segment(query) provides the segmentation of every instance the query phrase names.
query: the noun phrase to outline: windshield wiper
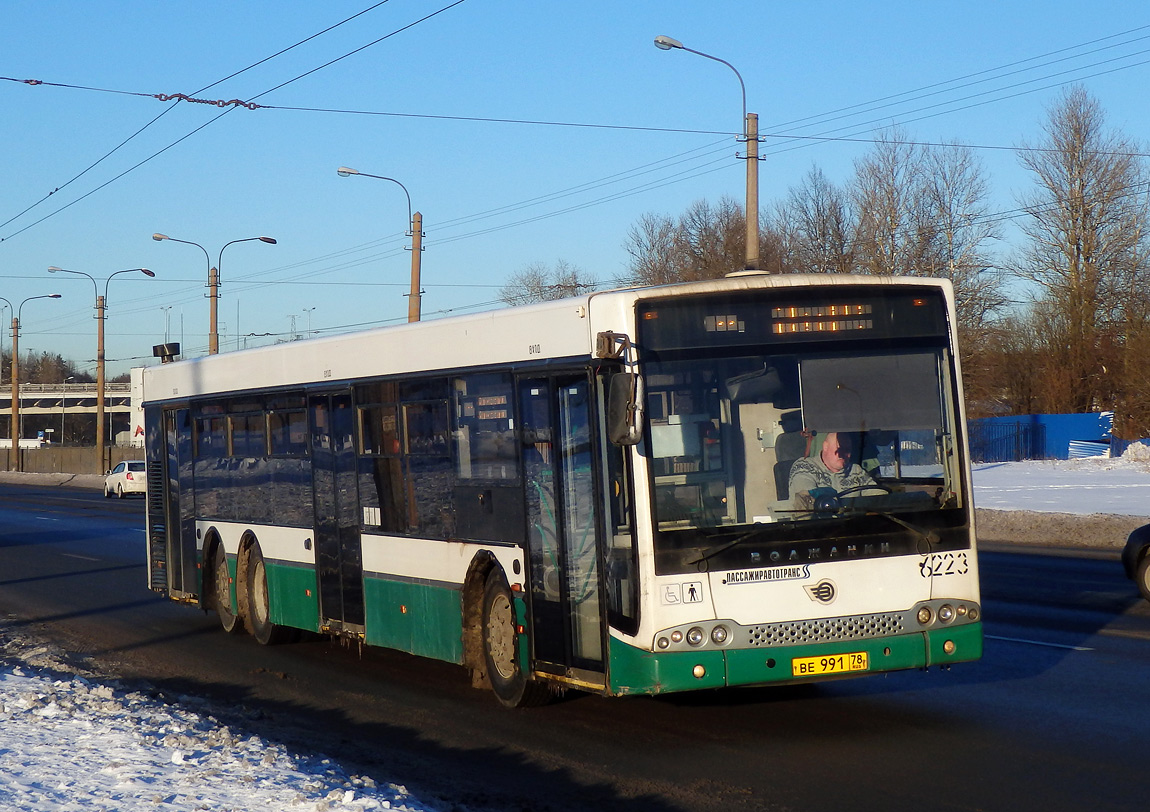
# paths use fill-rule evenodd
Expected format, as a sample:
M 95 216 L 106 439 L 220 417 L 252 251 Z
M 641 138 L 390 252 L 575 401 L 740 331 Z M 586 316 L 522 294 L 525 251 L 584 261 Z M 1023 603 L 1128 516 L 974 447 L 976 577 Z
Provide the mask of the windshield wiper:
M 924 552 L 929 552 L 940 539 L 939 535 L 933 530 L 925 530 L 886 511 L 870 510 L 859 508 L 842 508 L 840 513 L 850 512 L 857 516 L 876 515 L 884 517 L 910 531 L 920 541 L 926 544 L 928 549 Z
M 708 560 L 715 556 L 747 541 L 760 536 L 766 532 L 767 528 L 761 528 L 748 531 L 725 543 L 703 554 L 698 558 L 692 561 L 686 562 L 687 565 L 695 565 Z

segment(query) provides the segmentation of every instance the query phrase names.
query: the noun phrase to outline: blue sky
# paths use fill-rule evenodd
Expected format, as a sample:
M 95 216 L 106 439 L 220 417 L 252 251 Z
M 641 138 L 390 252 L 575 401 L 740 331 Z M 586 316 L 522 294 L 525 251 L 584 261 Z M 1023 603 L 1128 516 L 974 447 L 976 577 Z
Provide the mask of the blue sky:
M 626 272 L 626 235 L 644 213 L 678 215 L 696 200 L 742 199 L 745 175 L 733 134 L 742 129 L 738 81 L 726 66 L 682 51 L 659 51 L 651 41 L 661 33 L 734 64 L 746 82 L 748 109 L 761 117 L 761 206 L 770 206 L 817 164 L 834 182 L 845 182 L 877 129 L 897 122 L 920 141 L 958 140 L 977 147 L 993 189 L 992 209 L 1009 210 L 1029 183 L 1010 148 L 1042 137 L 1040 124 L 1063 83 L 1080 82 L 1100 101 L 1110 124 L 1138 142 L 1149 140 L 1150 10 L 1140 3 L 1002 2 L 775 3 L 764 0 L 590 0 L 564 4 L 534 0 L 393 0 L 199 94 L 198 98 L 253 101 L 272 109 L 226 108 L 154 99 L 155 94 L 192 94 L 373 6 L 372 0 L 310 2 L 7 0 L 0 16 L 0 77 L 73 86 L 0 82 L 0 295 L 18 305 L 26 298 L 59 291 L 63 299 L 31 301 L 22 308 L 21 350 L 53 351 L 95 367 L 94 287 L 87 279 L 47 274 L 49 265 L 83 271 L 101 281 L 117 270 L 147 266 L 158 276 L 119 275 L 108 286 L 107 355 L 111 374 L 146 361 L 166 332 L 192 356 L 207 351 L 206 257 L 196 247 L 151 240 L 154 231 L 201 244 L 213 259 L 229 241 L 268 234 L 279 244 L 235 243 L 222 255 L 221 347 L 252 346 L 296 334 L 405 321 L 410 262 L 406 199 L 394 183 L 336 176 L 340 164 L 402 181 L 424 219 L 423 310 L 425 319 L 487 306 L 512 274 L 533 263 L 565 260 L 606 281 Z M 787 140 L 786 135 L 850 137 L 859 141 Z

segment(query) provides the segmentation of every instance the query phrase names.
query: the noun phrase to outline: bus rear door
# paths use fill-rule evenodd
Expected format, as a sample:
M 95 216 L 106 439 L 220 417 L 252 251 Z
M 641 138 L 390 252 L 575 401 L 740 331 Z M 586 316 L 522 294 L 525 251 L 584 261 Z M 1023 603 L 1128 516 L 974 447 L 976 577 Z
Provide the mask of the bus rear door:
M 309 397 L 309 405 L 315 521 L 315 550 L 322 631 L 362 636 L 365 624 L 362 558 L 356 475 L 355 424 L 350 394 L 316 394 Z

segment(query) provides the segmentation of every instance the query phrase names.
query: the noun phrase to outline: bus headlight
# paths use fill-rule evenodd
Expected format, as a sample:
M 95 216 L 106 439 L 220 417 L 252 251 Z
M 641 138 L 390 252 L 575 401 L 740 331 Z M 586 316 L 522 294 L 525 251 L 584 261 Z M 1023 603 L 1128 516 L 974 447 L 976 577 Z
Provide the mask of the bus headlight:
M 699 627 L 693 627 L 686 633 L 686 639 L 689 645 L 694 646 L 698 646 L 702 644 L 706 638 L 704 631 Z
M 930 623 L 933 617 L 933 614 L 929 606 L 921 606 L 918 610 L 917 615 L 917 619 L 920 625 L 926 626 Z
M 955 608 L 949 604 L 943 604 L 938 611 L 938 617 L 941 622 L 948 623 L 955 618 Z
M 729 637 L 729 631 L 725 625 L 717 625 L 712 629 L 710 637 L 712 642 L 717 646 L 721 646 L 725 644 Z

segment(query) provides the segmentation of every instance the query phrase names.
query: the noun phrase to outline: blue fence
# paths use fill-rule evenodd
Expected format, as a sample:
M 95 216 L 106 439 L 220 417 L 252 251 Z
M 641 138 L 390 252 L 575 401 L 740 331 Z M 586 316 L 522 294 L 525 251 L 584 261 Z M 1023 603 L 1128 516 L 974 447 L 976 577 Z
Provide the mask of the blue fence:
M 1136 442 L 1150 442 L 1146 440 L 1127 441 L 1112 437 L 1113 412 L 1077 414 L 1047 414 L 969 419 L 968 428 L 972 462 L 999 462 L 1032 459 L 1064 459 L 1081 456 L 1121 456 L 1128 446 Z
M 1005 422 L 1000 421 L 972 420 L 968 422 L 969 442 L 972 462 L 977 463 L 1013 461 L 1017 460 L 1046 458 L 1046 424 L 1026 421 Z

